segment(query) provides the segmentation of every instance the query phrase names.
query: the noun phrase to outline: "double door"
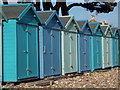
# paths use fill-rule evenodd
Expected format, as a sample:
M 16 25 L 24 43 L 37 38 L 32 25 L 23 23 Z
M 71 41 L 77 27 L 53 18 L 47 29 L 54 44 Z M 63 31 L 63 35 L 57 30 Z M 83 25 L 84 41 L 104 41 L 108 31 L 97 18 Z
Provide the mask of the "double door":
M 75 33 L 66 32 L 62 32 L 62 74 L 65 75 L 63 74 L 68 73 L 77 72 L 78 67 L 76 66 L 78 66 L 77 63 L 78 65 L 77 58 L 77 34 Z
M 91 63 L 92 65 L 91 56 L 91 36 L 84 35 L 80 35 L 79 39 L 80 37 L 79 41 L 80 39 L 80 56 L 79 63 L 80 65 L 79 64 L 80 71 L 78 72 L 84 71 L 91 70 Z
M 102 38 L 100 37 L 93 37 L 93 48 L 92 46 L 93 50 L 93 54 L 94 64 L 94 69 L 102 68 Z
M 111 67 L 112 58 L 111 53 L 112 50 L 110 49 L 112 48 L 111 45 L 111 38 L 109 38 L 103 37 L 102 45 L 103 43 L 102 47 L 103 53 L 102 57 L 104 58 L 102 58 L 103 62 L 103 68 L 110 67 Z
M 17 55 L 16 53 L 17 57 L 17 69 L 18 79 L 28 78 L 33 77 L 38 77 L 38 27 L 36 26 L 27 25 L 23 24 L 17 24 L 17 41 L 16 39 L 17 43 Z
M 60 36 L 60 31 L 50 30 L 48 30 L 44 29 L 43 32 L 43 76 L 48 76 L 61 74 L 61 56 L 60 51 L 61 53 L 60 47 L 61 49 L 60 43 L 60 39 L 61 41 Z M 42 71 L 42 68 L 41 69 Z

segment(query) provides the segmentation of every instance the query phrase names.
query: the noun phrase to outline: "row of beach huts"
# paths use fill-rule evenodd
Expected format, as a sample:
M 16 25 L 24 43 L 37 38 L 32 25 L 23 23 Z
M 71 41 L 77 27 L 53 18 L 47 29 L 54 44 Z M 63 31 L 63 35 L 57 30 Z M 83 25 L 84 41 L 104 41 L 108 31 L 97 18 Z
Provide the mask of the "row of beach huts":
M 117 27 L 113 27 L 107 24 L 108 25 L 103 25 L 102 26 L 100 22 L 90 22 L 87 20 L 80 21 L 76 21 L 73 16 L 61 16 L 59 17 L 56 12 L 57 11 L 38 11 L 40 12 L 35 11 L 34 7 L 31 3 L 28 3 L 24 4 L 16 4 L 0 5 L 0 22 L 0 65 L 2 68 L 0 72 L 2 79 L 3 82 L 15 82 L 23 80 L 38 78 L 42 79 L 48 76 L 59 75 L 64 75 L 70 73 L 75 73 L 73 72 L 80 73 L 86 71 L 93 71 L 97 69 L 103 69 L 111 67 L 119 66 L 119 49 L 119 40 L 120 32 Z

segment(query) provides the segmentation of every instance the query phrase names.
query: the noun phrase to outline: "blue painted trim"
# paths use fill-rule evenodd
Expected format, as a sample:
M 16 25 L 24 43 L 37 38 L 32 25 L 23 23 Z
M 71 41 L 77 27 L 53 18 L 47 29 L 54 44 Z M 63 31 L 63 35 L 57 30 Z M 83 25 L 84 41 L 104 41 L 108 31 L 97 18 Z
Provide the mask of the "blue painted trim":
M 19 16 L 18 15 L 19 20 L 23 18 L 21 17 L 25 17 L 23 16 L 31 9 L 32 9 L 36 16 L 38 21 L 39 21 L 40 24 L 42 21 L 38 15 L 33 7 L 33 5 L 28 5 Z
M 50 16 L 46 21 L 46 24 L 48 24 L 54 16 L 56 16 L 60 22 L 61 26 L 64 27 L 64 24 L 63 23 L 56 12 L 57 11 L 53 11 L 53 12 Z
M 78 73 L 81 73 L 80 62 L 81 59 L 80 58 L 81 54 L 80 56 L 80 50 L 81 52 L 80 47 L 80 34 L 78 34 Z
M 94 63 L 94 47 L 93 46 L 94 42 L 93 44 L 94 38 L 95 37 L 91 36 L 91 53 L 92 51 L 91 56 L 91 71 L 93 72 L 95 70 Z
M 39 78 L 39 62 L 38 60 L 39 58 L 38 59 L 39 55 L 38 57 L 39 52 L 38 54 L 39 50 L 38 46 L 39 40 L 38 42 L 39 38 L 38 34 L 39 32 L 39 27 L 36 27 L 37 31 L 36 29 L 36 38 L 37 40 L 36 41 L 37 45 L 36 43 L 36 48 L 37 56 L 36 54 L 37 58 L 36 57 L 37 61 L 37 75 Z
M 111 28 L 115 28 L 115 33 L 114 31 L 113 36 L 114 38 L 118 30 L 118 27 L 109 27 Z M 119 33 L 119 35 L 120 35 L 120 34 Z
M 103 36 L 104 34 L 102 27 L 100 26 L 100 22 L 89 22 L 89 25 L 92 24 L 97 24 L 93 32 L 93 35 L 97 35 L 96 33 L 98 28 L 100 27 L 101 32 L 102 30 L 102 35 L 98 35 L 100 36 Z M 90 27 L 91 27 L 92 26 L 90 26 Z
M 61 35 L 61 31 L 57 31 L 59 32 L 59 39 L 60 37 L 59 45 L 60 45 L 59 49 L 59 53 L 60 65 L 60 74 L 62 74 L 62 50 L 61 49 L 62 47 L 61 42 L 62 44 Z

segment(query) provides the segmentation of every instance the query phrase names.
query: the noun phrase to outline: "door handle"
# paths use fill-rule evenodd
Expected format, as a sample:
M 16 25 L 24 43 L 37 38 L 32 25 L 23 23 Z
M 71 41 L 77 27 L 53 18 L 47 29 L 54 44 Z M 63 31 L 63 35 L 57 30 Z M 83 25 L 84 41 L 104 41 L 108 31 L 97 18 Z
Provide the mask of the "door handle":
M 46 53 L 46 46 L 44 46 L 43 49 L 43 53 Z

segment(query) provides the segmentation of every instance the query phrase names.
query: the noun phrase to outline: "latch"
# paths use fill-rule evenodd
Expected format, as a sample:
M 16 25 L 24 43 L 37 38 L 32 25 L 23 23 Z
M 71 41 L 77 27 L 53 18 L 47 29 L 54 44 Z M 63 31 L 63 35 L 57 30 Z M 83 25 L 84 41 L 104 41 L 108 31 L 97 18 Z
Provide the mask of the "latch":
M 83 54 L 86 54 L 86 52 L 83 52 Z
M 69 66 L 71 67 L 72 70 L 73 68 L 73 66 Z
M 51 37 L 54 37 L 54 34 L 53 33 L 49 35 L 53 36 Z
M 50 54 L 53 54 L 53 52 L 50 52 Z
M 55 67 L 52 66 L 51 69 L 55 71 Z
M 73 41 L 73 37 L 71 36 L 70 37 Z

